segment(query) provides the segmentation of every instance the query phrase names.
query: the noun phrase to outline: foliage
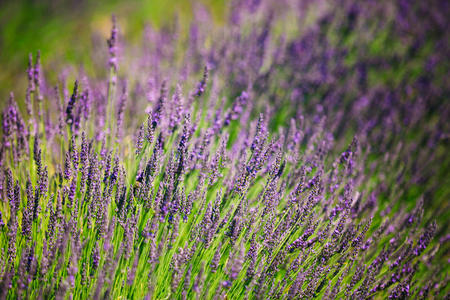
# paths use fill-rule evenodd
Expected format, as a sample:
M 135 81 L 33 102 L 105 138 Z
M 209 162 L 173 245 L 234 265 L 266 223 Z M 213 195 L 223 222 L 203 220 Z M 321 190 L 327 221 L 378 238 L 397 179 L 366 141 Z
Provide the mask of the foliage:
M 147 26 L 140 46 L 126 45 L 115 17 L 104 51 L 94 52 L 95 62 L 98 76 L 62 72 L 54 82 L 43 74 L 39 55 L 30 55 L 25 102 L 15 101 L 13 92 L 2 114 L 0 193 L 0 294 L 0 298 L 63 298 L 198 299 L 409 298 L 448 297 L 449 234 L 448 229 L 448 134 L 449 130 L 448 77 L 446 17 L 450 9 L 446 4 L 396 1 L 360 2 L 340 0 L 336 7 L 326 2 L 293 1 L 235 1 L 225 24 L 215 25 L 205 6 L 196 6 L 187 37 L 176 23 L 157 29 Z

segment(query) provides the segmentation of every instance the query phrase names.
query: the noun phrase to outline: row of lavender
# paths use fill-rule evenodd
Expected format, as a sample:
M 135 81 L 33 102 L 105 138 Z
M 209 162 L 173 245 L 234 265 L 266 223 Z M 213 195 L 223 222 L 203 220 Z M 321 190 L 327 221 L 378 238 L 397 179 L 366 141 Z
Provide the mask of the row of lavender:
M 16 102 L 12 93 L 2 116 L 0 203 L 0 298 L 168 298 L 172 299 L 309 298 L 411 298 L 448 297 L 448 262 L 449 256 L 448 207 L 448 140 L 450 109 L 445 97 L 448 93 L 448 35 L 446 31 L 449 6 L 438 1 L 432 4 L 384 1 L 364 3 L 343 0 L 331 2 L 289 1 L 235 1 L 225 26 L 215 26 L 206 9 L 198 6 L 185 44 L 182 28 L 176 23 L 156 31 L 148 27 L 141 47 L 125 46 L 115 21 L 108 44 L 106 76 L 89 76 L 80 70 L 75 79 L 63 69 L 55 86 L 43 74 L 39 56 L 30 57 L 26 100 Z

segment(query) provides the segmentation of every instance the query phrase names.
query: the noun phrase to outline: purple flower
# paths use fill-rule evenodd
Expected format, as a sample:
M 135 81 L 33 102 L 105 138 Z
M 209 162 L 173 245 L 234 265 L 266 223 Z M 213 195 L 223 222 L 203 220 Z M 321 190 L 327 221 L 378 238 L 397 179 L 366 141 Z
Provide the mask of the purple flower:
M 238 252 L 237 250 L 233 258 L 232 262 L 229 276 L 231 281 L 232 281 L 236 280 L 242 268 L 243 263 L 244 259 L 244 250 L 245 250 L 243 244 L 241 243 Z
M 143 148 L 144 138 L 144 125 L 141 125 L 138 130 L 136 139 L 136 143 L 135 145 L 136 149 L 135 151 L 136 155 L 139 155 L 141 152 Z
M 198 83 L 195 93 L 196 96 L 199 97 L 205 92 L 206 87 L 206 83 L 208 79 L 209 71 L 207 66 L 205 66 L 204 69 L 203 76 L 202 80 Z
M 27 74 L 28 82 L 28 86 L 27 91 L 30 92 L 34 91 L 34 88 L 35 90 L 33 75 L 34 77 L 33 59 L 32 53 L 29 53 L 28 60 Z
M 160 94 L 160 95 L 156 104 L 153 110 L 152 117 L 152 129 L 154 130 L 161 122 L 162 115 L 163 113 L 163 109 L 165 109 L 165 105 L 166 103 L 168 90 L 167 89 L 167 82 L 164 80 L 161 85 Z
M 425 230 L 422 234 L 417 242 L 416 246 L 414 247 L 413 252 L 415 256 L 419 256 L 426 248 L 431 241 L 437 228 L 436 222 L 432 222 L 427 226 Z
M 94 273 L 97 269 L 99 265 L 100 259 L 100 252 L 98 242 L 97 242 L 94 247 L 92 251 L 92 268 L 91 275 L 95 274 Z
M 122 138 L 123 132 L 123 126 L 124 112 L 126 107 L 128 96 L 127 86 L 126 81 L 124 81 L 123 86 L 121 97 L 120 97 L 118 106 L 117 111 L 116 135 L 116 138 L 119 142 Z
M 216 272 L 219 266 L 219 264 L 221 259 L 221 255 L 220 253 L 222 245 L 220 243 L 218 247 L 217 247 L 212 260 L 210 264 L 211 272 L 214 273 Z
M 34 84 L 37 90 L 39 90 L 40 86 L 40 77 L 41 71 L 40 56 L 40 52 L 38 49 L 36 56 L 36 61 L 33 68 L 33 78 Z
M 239 97 L 237 97 L 233 104 L 232 108 L 226 114 L 223 126 L 228 126 L 232 120 L 237 120 L 242 113 L 249 99 L 249 94 L 245 91 L 243 91 Z
M 66 122 L 72 129 L 72 126 L 74 122 L 74 117 L 73 112 L 75 105 L 76 100 L 77 102 L 78 94 L 78 80 L 76 80 L 74 84 L 74 86 L 73 91 L 67 106 L 66 109 Z
M 184 99 L 183 99 L 181 87 L 179 84 L 177 84 L 172 99 L 172 109 L 170 117 L 170 122 L 169 127 L 174 131 L 181 122 L 183 114 Z
M 112 26 L 110 38 L 107 40 L 109 56 L 110 56 L 109 59 L 108 63 L 111 69 L 116 73 L 118 68 L 117 67 L 117 45 L 118 33 L 116 16 L 112 14 Z
M 72 161 L 70 156 L 70 152 L 68 150 L 65 155 L 64 168 L 64 179 L 69 180 L 72 174 L 71 165 L 71 161 Z

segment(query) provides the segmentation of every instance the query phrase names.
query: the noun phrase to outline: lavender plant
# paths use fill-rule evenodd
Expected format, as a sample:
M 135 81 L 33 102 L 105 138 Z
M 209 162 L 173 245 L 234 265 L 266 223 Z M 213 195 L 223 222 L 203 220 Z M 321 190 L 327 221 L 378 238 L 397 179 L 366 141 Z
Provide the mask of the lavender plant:
M 177 22 L 161 29 L 146 28 L 142 46 L 126 45 L 116 18 L 112 18 L 112 29 L 103 54 L 106 70 L 99 70 L 100 76 L 89 76 L 82 71 L 69 75 L 64 72 L 55 83 L 44 74 L 39 55 L 30 55 L 25 102 L 11 94 L 2 115 L 0 191 L 0 298 L 115 299 L 311 299 L 445 298 L 449 296 L 448 143 L 450 108 L 448 101 L 448 5 L 439 1 L 433 3 L 398 1 L 361 2 L 341 0 L 336 2 L 280 1 L 234 1 L 226 24 L 214 25 L 205 8 L 198 7 L 186 38 Z

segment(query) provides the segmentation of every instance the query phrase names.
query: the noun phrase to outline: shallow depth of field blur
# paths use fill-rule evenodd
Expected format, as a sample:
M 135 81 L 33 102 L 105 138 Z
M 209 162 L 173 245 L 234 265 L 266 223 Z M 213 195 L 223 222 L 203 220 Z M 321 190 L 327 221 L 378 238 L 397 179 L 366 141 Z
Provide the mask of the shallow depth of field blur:
M 141 1 L 137 0 L 127 1 L 105 1 L 101 4 L 91 0 L 71 1 L 58 1 L 46 0 L 42 1 L 0 1 L 0 64 L 3 66 L 0 71 L 0 94 L 3 100 L 11 90 L 17 90 L 20 94 L 20 88 L 26 84 L 26 76 L 23 76 L 27 63 L 28 53 L 41 50 L 43 59 L 49 68 L 63 63 L 73 65 L 76 69 L 82 65 L 89 71 L 94 72 L 92 64 L 92 52 L 100 39 L 104 43 L 109 34 L 111 13 L 118 15 L 122 33 L 129 42 L 136 42 L 141 38 L 144 31 L 144 25 L 149 24 L 159 27 L 165 24 L 172 24 L 175 18 L 179 18 L 181 23 L 188 28 L 193 15 L 192 9 L 195 5 L 195 1 L 178 0 L 169 2 L 160 0 L 152 1 Z M 226 8 L 223 0 L 207 0 L 198 2 L 205 4 L 212 12 L 215 22 L 223 22 L 226 12 Z
M 450 5 L 444 1 L 387 0 L 375 1 L 342 0 L 334 1 L 283 0 L 121 1 L 43 1 L 0 1 L 0 106 L 3 128 L 0 134 L 0 298 L 44 298 L 213 299 L 394 298 L 448 298 L 450 294 L 450 62 Z M 29 54 L 35 62 L 39 50 L 41 63 L 29 67 Z

